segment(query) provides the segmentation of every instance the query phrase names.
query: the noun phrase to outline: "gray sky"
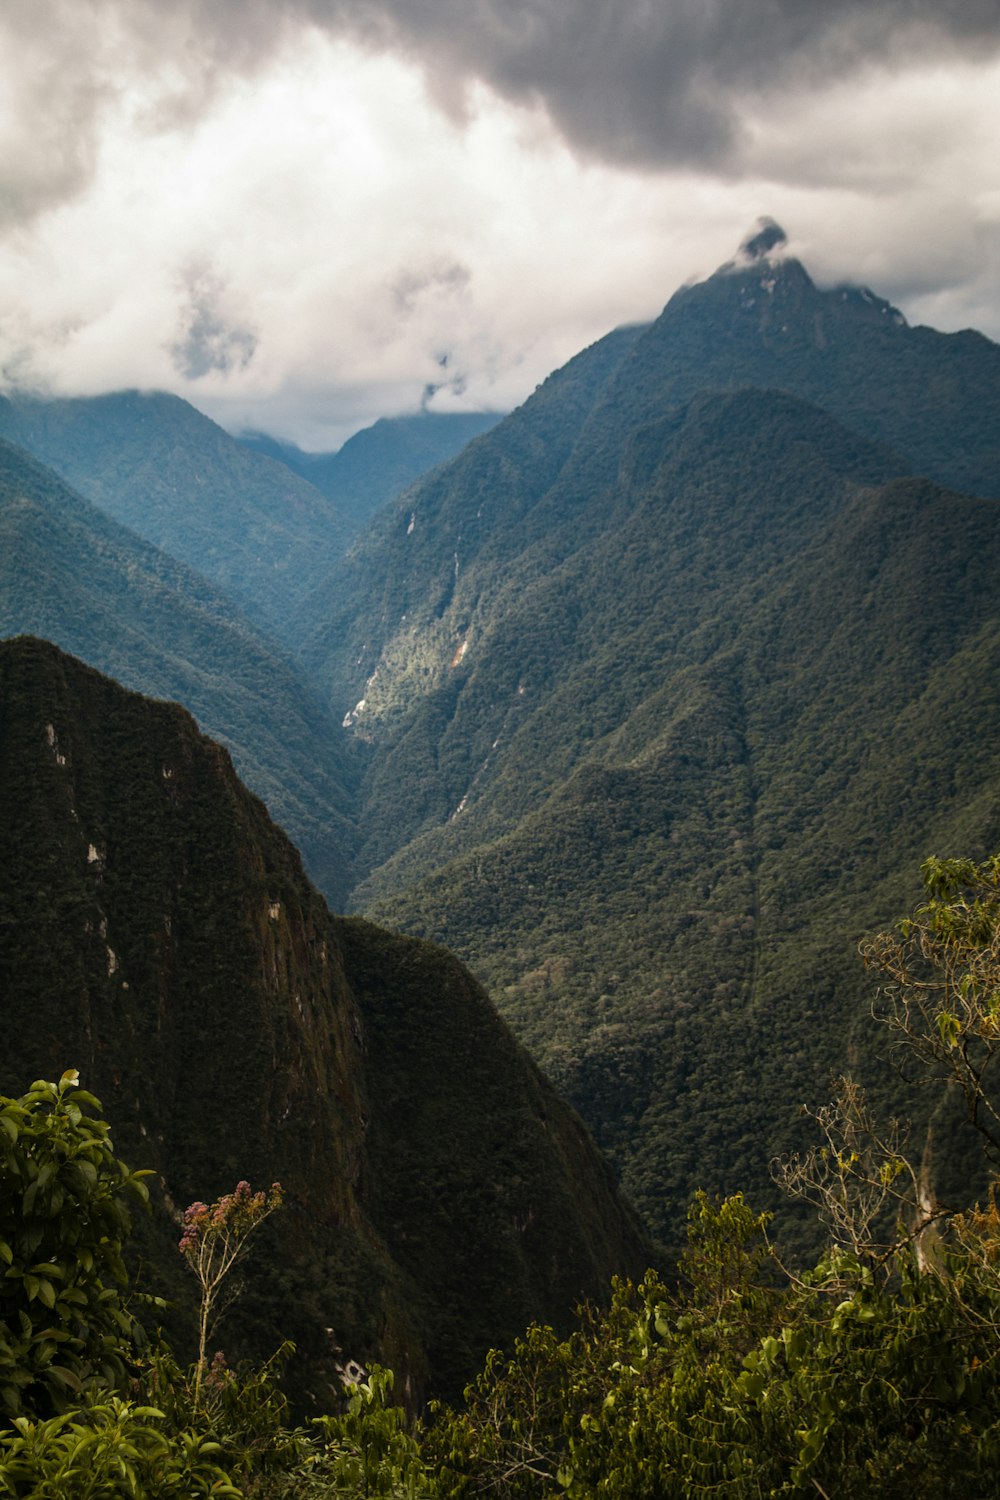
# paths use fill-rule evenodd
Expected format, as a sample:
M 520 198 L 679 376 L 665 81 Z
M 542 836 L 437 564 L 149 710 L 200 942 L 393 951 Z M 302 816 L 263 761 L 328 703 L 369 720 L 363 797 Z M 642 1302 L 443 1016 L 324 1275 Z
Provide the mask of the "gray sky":
M 3 384 L 81 395 L 133 385 L 174 390 L 229 427 L 260 427 L 312 447 L 332 447 L 379 415 L 415 410 L 428 397 L 434 409 L 506 409 L 523 399 L 550 370 L 614 325 L 653 317 L 676 287 L 726 261 L 758 214 L 776 217 L 817 281 L 859 280 L 900 305 L 910 320 L 948 329 L 972 326 L 1000 339 L 1000 0 L 454 0 L 4 0 L 0 8 L 0 368 Z

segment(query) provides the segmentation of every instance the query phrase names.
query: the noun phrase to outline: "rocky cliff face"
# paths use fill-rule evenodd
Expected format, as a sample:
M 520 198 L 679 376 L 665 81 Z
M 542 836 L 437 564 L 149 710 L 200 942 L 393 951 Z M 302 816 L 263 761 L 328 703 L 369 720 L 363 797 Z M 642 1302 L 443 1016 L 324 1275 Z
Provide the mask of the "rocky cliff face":
M 336 1349 L 394 1362 L 412 1393 L 457 1387 L 489 1344 L 510 1338 L 530 1316 L 560 1319 L 580 1296 L 597 1294 L 613 1271 L 638 1269 L 642 1239 L 580 1126 L 513 1042 L 471 977 L 438 949 L 333 918 L 305 877 L 296 851 L 236 776 L 226 752 L 201 734 L 183 708 L 137 697 L 41 640 L 22 638 L 0 644 L 0 987 L 6 1043 L 0 1067 L 0 1091 L 19 1094 L 34 1079 L 79 1067 L 85 1086 L 100 1096 L 124 1159 L 157 1172 L 157 1214 L 139 1237 L 157 1287 L 185 1301 L 171 1211 L 230 1189 L 238 1179 L 283 1183 L 287 1207 L 269 1224 L 245 1299 L 219 1336 L 226 1349 L 264 1355 L 285 1335 L 300 1345 L 300 1386 L 320 1399 Z

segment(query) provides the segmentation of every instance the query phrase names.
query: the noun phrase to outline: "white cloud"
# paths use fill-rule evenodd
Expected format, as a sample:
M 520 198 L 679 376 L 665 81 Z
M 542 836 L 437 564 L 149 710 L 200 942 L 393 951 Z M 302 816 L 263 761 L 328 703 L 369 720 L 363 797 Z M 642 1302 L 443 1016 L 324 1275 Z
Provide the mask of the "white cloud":
M 718 172 L 627 167 L 575 154 L 555 129 L 544 100 L 515 103 L 466 78 L 464 115 L 444 113 L 427 93 L 417 59 L 340 40 L 333 30 L 285 23 L 261 0 L 247 7 L 243 55 L 227 68 L 219 30 L 197 65 L 188 65 L 201 9 L 193 3 L 172 10 L 169 44 L 140 4 L 144 25 L 127 29 L 110 0 L 80 1 L 52 53 L 64 62 L 83 41 L 85 20 L 102 40 L 78 72 L 87 88 L 58 110 L 50 134 L 36 134 L 46 52 L 36 36 L 19 104 L 0 124 L 9 155 L 24 148 L 20 207 L 0 232 L 0 366 L 6 378 L 73 395 L 132 385 L 171 388 L 228 425 L 262 427 L 314 446 L 330 446 L 379 414 L 416 408 L 427 387 L 438 387 L 433 405 L 506 408 L 522 399 L 551 369 L 618 322 L 653 317 L 678 284 L 723 262 L 758 213 L 772 213 L 818 279 L 860 278 L 902 305 L 910 318 L 953 328 L 970 322 L 1000 336 L 998 277 L 1000 67 L 987 62 L 871 64 L 827 84 L 733 90 L 728 101 L 742 122 L 740 151 Z M 19 0 L 5 23 L 28 14 Z

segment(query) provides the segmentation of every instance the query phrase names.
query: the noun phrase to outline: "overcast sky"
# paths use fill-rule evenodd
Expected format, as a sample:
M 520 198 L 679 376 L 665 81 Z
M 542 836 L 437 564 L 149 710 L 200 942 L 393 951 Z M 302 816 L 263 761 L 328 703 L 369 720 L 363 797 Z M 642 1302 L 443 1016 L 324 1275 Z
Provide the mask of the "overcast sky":
M 1000 0 L 487 0 L 3 0 L 0 4 L 0 369 L 3 385 L 82 395 L 129 386 L 172 389 L 233 430 L 258 427 L 314 448 L 330 448 L 380 415 L 419 409 L 510 409 L 555 367 L 613 325 L 654 317 L 677 286 L 725 262 L 757 215 L 776 217 L 817 282 L 860 281 L 897 303 L 911 320 L 950 330 L 972 325 L 1000 340 Z

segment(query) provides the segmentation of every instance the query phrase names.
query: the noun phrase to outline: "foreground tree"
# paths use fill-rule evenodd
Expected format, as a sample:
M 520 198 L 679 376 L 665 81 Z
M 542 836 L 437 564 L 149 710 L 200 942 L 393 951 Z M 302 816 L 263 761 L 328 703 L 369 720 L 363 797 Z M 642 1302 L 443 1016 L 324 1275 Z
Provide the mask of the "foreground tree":
M 510 1358 L 494 1355 L 460 1411 L 444 1413 L 430 1437 L 442 1496 L 619 1497 L 623 1500 L 799 1495 L 927 1500 L 995 1493 L 1000 1456 L 1000 1207 L 993 1191 L 986 1204 L 957 1215 L 938 1207 L 897 1123 L 881 1126 L 858 1085 L 843 1078 L 836 1099 L 816 1112 L 819 1140 L 813 1151 L 774 1165 L 784 1188 L 813 1204 L 829 1226 L 829 1252 L 808 1272 L 791 1273 L 768 1254 L 766 1224 L 737 1197 L 719 1205 L 698 1198 L 689 1223 L 690 1248 L 676 1287 L 650 1276 L 642 1286 L 618 1285 L 609 1314 L 585 1313 L 580 1329 L 565 1341 L 543 1328 L 531 1329 Z M 968 1118 L 995 1159 L 1000 1161 L 1000 1087 L 993 1089 L 1000 1038 L 1000 856 L 984 863 L 930 860 L 924 867 L 926 901 L 896 929 L 864 944 L 864 961 L 882 979 L 876 1014 L 890 1027 L 903 1069 L 962 1092 Z
M 118 1362 L 97 1373 L 87 1344 L 72 1345 L 67 1315 L 47 1333 L 43 1319 L 59 1311 L 59 1290 L 85 1266 L 76 1290 L 85 1298 L 98 1260 L 85 1242 L 96 1224 L 113 1225 L 98 1184 L 118 1203 L 132 1175 L 113 1162 L 104 1126 L 70 1103 L 75 1075 L 56 1085 L 37 1085 L 23 1101 L 0 1101 L 7 1279 L 2 1345 L 22 1412 L 0 1436 L 0 1492 L 18 1499 L 216 1494 L 287 1500 L 292 1496 L 536 1500 L 687 1500 L 691 1497 L 819 1496 L 831 1500 L 959 1500 L 996 1493 L 1000 1444 L 1000 1188 L 961 1214 L 935 1208 L 898 1126 L 881 1127 L 859 1087 L 845 1078 L 834 1101 L 816 1112 L 819 1140 L 813 1151 L 778 1165 L 781 1181 L 825 1216 L 831 1240 L 826 1254 L 809 1270 L 786 1271 L 770 1250 L 767 1220 L 737 1196 L 720 1203 L 698 1194 L 689 1214 L 687 1254 L 670 1281 L 649 1272 L 642 1284 L 616 1283 L 608 1309 L 585 1308 L 569 1337 L 533 1325 L 510 1353 L 493 1352 L 460 1407 L 439 1410 L 415 1433 L 392 1402 L 390 1374 L 374 1369 L 333 1414 L 304 1429 L 292 1427 L 273 1371 L 233 1372 L 220 1360 L 205 1368 L 208 1315 L 255 1227 L 277 1206 L 276 1193 L 254 1195 L 245 1184 L 216 1204 L 191 1206 L 181 1244 L 203 1288 L 199 1363 L 183 1372 L 162 1348 L 132 1359 L 129 1319 L 116 1289 L 102 1279 L 95 1310 L 117 1312 Z M 865 960 L 883 979 L 878 1008 L 908 1062 L 963 1095 L 968 1116 L 991 1152 L 1000 1142 L 993 1069 L 1000 1023 L 1000 859 L 983 864 L 928 862 L 926 900 L 913 917 L 865 945 Z M 82 1241 L 35 1239 L 40 1200 L 57 1220 L 66 1198 L 43 1196 L 78 1180 L 68 1164 L 78 1156 L 95 1168 L 93 1217 L 84 1194 Z M 34 1421 L 22 1413 L 64 1400 L 67 1375 L 47 1375 L 45 1343 L 66 1344 L 80 1365 L 63 1364 L 79 1385 L 73 1408 Z M 143 1407 L 107 1392 L 129 1363 Z M 100 1263 L 100 1278 L 120 1263 L 120 1235 Z
M 129 1309 L 123 1250 L 134 1204 L 147 1205 L 146 1173 L 130 1171 L 114 1154 L 108 1124 L 96 1116 L 100 1102 L 80 1089 L 76 1070 L 70 1070 L 56 1083 L 38 1081 L 21 1098 L 0 1098 L 0 1289 L 0 1495 L 21 1499 L 100 1500 L 191 1496 L 240 1496 L 217 1461 L 220 1449 L 209 1432 L 175 1432 L 161 1410 L 133 1397 L 143 1364 L 144 1335 Z
M 1000 1053 L 1000 854 L 978 864 L 968 859 L 930 859 L 921 867 L 927 900 L 892 931 L 880 933 L 861 946 L 865 966 L 881 978 L 875 1013 L 894 1034 L 896 1058 L 905 1074 L 937 1080 L 961 1092 L 970 1124 L 977 1130 L 993 1165 L 1000 1165 L 1000 1081 L 997 1058 Z
M 108 1124 L 94 1115 L 99 1102 L 79 1089 L 77 1072 L 71 1069 L 56 1083 L 36 1082 L 22 1098 L 0 1098 L 0 1312 L 0 1414 L 12 1419 L 24 1413 L 48 1417 L 99 1392 L 122 1388 L 141 1333 L 125 1302 L 126 1278 L 121 1252 L 130 1227 L 130 1206 L 148 1202 L 144 1172 L 132 1172 L 114 1156 Z
M 207 1348 L 209 1337 L 220 1316 L 238 1295 L 239 1288 L 232 1278 L 232 1274 L 249 1249 L 250 1237 L 284 1201 L 280 1183 L 274 1183 L 268 1192 L 253 1192 L 246 1180 L 239 1182 L 233 1193 L 225 1195 L 210 1205 L 195 1201 L 184 1213 L 182 1234 L 178 1248 L 197 1280 L 200 1292 L 198 1318 L 198 1351 L 194 1390 L 194 1405 L 198 1406 L 207 1366 Z

